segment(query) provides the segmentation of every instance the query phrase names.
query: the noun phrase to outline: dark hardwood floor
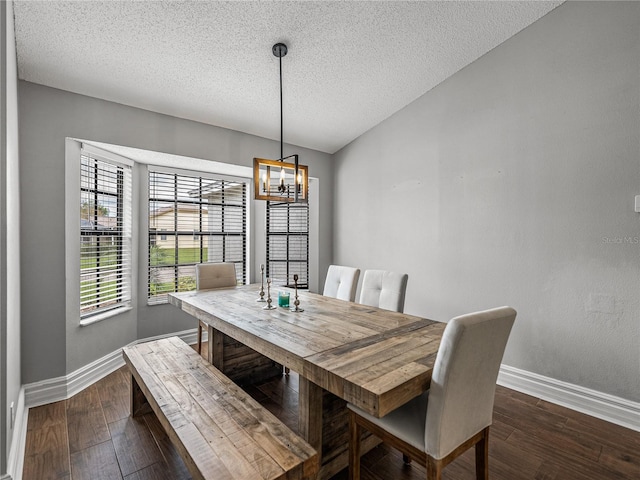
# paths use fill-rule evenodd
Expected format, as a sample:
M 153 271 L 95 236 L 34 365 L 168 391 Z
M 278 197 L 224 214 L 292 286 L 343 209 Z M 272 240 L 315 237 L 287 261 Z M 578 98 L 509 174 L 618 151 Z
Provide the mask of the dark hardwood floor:
M 78 480 L 181 480 L 190 478 L 187 470 L 153 414 L 134 419 L 129 416 L 129 377 L 127 368 L 123 367 L 68 400 L 30 409 L 29 414 L 23 480 L 57 479 Z M 490 479 L 495 480 L 574 480 L 640 479 L 640 433 L 498 386 L 494 412 L 494 422 L 490 436 Z M 293 374 L 247 388 L 248 392 L 292 429 L 297 432 L 298 377 Z M 400 453 L 381 444 L 362 458 L 362 478 L 366 480 L 401 479 L 425 479 L 425 470 L 417 464 L 404 465 Z M 443 478 L 447 480 L 474 479 L 474 458 L 471 450 L 446 468 Z M 333 480 L 347 479 L 347 471 L 341 471 Z

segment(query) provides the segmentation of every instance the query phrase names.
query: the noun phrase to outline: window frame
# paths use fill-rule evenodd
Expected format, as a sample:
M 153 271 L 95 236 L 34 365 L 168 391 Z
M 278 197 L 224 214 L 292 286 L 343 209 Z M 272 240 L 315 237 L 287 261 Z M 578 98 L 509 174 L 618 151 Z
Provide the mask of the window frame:
M 147 217 L 146 228 L 147 232 L 146 291 L 146 305 L 151 306 L 167 304 L 166 294 L 178 291 L 190 291 L 180 287 L 179 269 L 194 266 L 201 261 L 180 263 L 177 251 L 179 247 L 175 246 L 174 263 L 170 264 L 163 264 L 162 267 L 170 267 L 174 268 L 173 279 L 173 290 L 155 295 L 151 295 L 152 285 L 152 260 L 151 247 L 169 238 L 189 238 L 200 243 L 200 260 L 206 262 L 203 256 L 203 245 L 209 237 L 218 236 L 234 236 L 242 238 L 242 247 L 243 257 L 241 261 L 234 261 L 223 257 L 223 261 L 230 261 L 242 265 L 238 273 L 238 283 L 246 284 L 249 277 L 251 234 L 250 221 L 251 195 L 249 178 L 232 176 L 201 170 L 187 170 L 151 164 L 146 165 L 147 190 L 146 203 Z M 214 205 L 221 206 L 221 211 L 223 216 L 225 207 L 241 208 L 243 212 L 242 217 L 243 228 L 241 233 L 203 231 L 201 230 L 181 231 L 178 227 L 178 215 L 175 210 L 182 202 L 175 195 L 172 201 L 174 206 L 174 226 L 175 230 L 153 227 L 151 223 L 151 208 L 152 202 L 159 202 L 168 203 L 168 201 L 152 195 L 152 185 L 151 178 L 154 173 L 168 175 L 187 177 L 199 180 L 201 187 L 203 182 L 224 182 L 241 184 L 243 191 L 243 205 L 204 202 L 201 195 L 199 202 L 194 200 L 194 205 Z M 198 213 L 200 217 L 200 226 L 202 226 L 202 208 Z M 195 283 L 195 270 L 192 278 Z M 180 245 L 178 239 L 176 245 Z
M 116 209 L 117 235 L 106 235 L 112 232 L 103 232 L 97 235 L 91 233 L 98 231 L 97 226 L 95 230 L 83 228 L 81 220 L 78 225 L 79 239 L 78 255 L 79 263 L 79 279 L 77 292 L 78 298 L 78 312 L 81 326 L 85 326 L 102 320 L 132 309 L 132 305 L 134 297 L 133 272 L 134 267 L 133 242 L 133 221 L 134 211 L 133 188 L 133 174 L 134 162 L 128 159 L 81 142 L 77 166 L 80 180 L 75 198 L 79 199 L 77 218 L 81 219 L 83 192 L 92 192 L 95 204 L 93 211 L 97 212 L 97 198 L 101 195 L 108 195 L 116 198 Z M 118 278 L 118 289 L 120 297 L 116 303 L 109 305 L 109 299 L 99 302 L 96 309 L 83 312 L 82 299 L 82 284 L 83 270 L 82 266 L 83 244 L 90 243 L 84 239 L 102 236 L 116 237 L 120 239 L 120 243 L 116 245 L 118 251 L 117 255 L 122 264 L 116 271 Z M 98 162 L 114 166 L 119 169 L 117 187 L 118 191 L 114 194 L 100 190 L 94 182 L 95 189 L 84 187 L 82 181 L 82 169 L 85 168 L 82 157 L 86 157 L 94 161 L 94 166 Z
M 306 265 L 306 269 L 305 276 L 306 282 L 298 283 L 298 289 L 309 289 L 310 251 L 311 231 L 311 211 L 309 201 L 301 203 L 266 201 L 265 221 L 266 239 L 266 271 L 267 277 L 272 277 L 272 264 L 286 264 L 286 280 L 283 286 L 290 287 L 294 287 L 293 274 L 291 268 L 292 264 L 302 264 Z M 286 231 L 271 231 L 271 207 L 280 208 L 286 208 L 287 212 L 287 220 Z M 290 247 L 291 243 L 290 241 L 291 237 L 306 237 L 306 258 L 303 260 L 292 258 Z M 286 254 L 284 259 L 281 258 L 273 259 L 270 246 L 271 237 L 277 238 L 286 237 Z M 292 209 L 306 209 L 306 229 L 303 231 L 296 229 L 292 229 L 291 220 L 291 215 Z M 282 280 L 277 277 L 276 280 Z

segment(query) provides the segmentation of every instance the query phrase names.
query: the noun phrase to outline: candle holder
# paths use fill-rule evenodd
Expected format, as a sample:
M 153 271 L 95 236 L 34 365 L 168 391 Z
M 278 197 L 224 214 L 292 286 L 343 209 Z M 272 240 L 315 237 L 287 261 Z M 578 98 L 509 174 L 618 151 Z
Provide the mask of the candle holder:
M 299 307 L 300 302 L 298 296 L 297 287 L 298 275 L 296 274 L 295 273 L 293 277 L 294 281 L 295 295 L 295 299 L 293 303 L 294 307 L 290 308 L 291 313 L 292 312 L 302 312 L 305 310 L 300 308 Z
M 270 292 L 270 287 L 272 282 L 270 278 L 267 278 L 267 305 L 264 306 L 263 309 L 268 310 L 276 309 L 277 307 L 273 305 L 272 304 L 272 300 Z
M 260 264 L 261 276 L 261 288 L 259 293 L 260 297 L 255 301 L 259 302 L 265 302 L 264 295 L 265 295 L 264 288 L 264 264 Z

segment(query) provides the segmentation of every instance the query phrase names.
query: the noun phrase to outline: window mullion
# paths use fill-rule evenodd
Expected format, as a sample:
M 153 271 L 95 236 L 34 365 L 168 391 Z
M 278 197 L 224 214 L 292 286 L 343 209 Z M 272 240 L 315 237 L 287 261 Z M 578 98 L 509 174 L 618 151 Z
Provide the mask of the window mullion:
M 118 239 L 115 246 L 117 253 L 116 257 L 119 265 L 123 265 L 122 239 L 123 233 L 124 198 L 124 183 L 123 172 L 119 171 L 117 173 L 117 196 L 118 200 L 116 209 L 117 211 L 117 225 Z M 118 295 L 122 295 L 122 284 L 123 274 L 121 269 L 117 274 L 118 284 L 118 290 L 117 288 Z
M 224 181 L 222 182 L 221 197 L 221 230 L 223 234 L 225 233 L 225 200 Z M 222 257 L 224 263 L 227 260 L 226 249 L 226 235 L 223 235 L 222 238 Z
M 205 262 L 204 255 L 204 235 L 202 234 L 204 229 L 203 226 L 203 202 L 201 201 L 198 204 L 198 210 L 199 232 L 199 247 L 200 245 L 199 258 L 201 263 Z M 198 183 L 199 196 L 200 200 L 203 197 L 201 196 L 203 189 L 203 180 L 200 176 Z
M 98 230 L 98 191 L 99 181 L 98 183 L 99 176 L 98 161 L 94 159 L 94 178 L 93 201 L 93 229 Z M 96 235 L 96 296 L 100 298 L 101 283 L 102 279 L 100 274 L 101 270 L 101 237 Z
M 290 257 L 291 259 L 290 250 L 290 221 L 291 213 L 290 206 L 287 202 L 286 207 L 287 212 L 286 221 L 286 260 L 287 258 L 286 267 L 286 284 L 288 285 L 292 279 L 290 275 Z
M 179 215 L 178 198 L 178 175 L 174 173 L 174 236 L 174 262 L 175 266 L 174 271 L 174 288 L 177 293 L 179 285 L 179 236 L 178 234 L 179 228 L 178 219 L 179 221 L 178 213 Z

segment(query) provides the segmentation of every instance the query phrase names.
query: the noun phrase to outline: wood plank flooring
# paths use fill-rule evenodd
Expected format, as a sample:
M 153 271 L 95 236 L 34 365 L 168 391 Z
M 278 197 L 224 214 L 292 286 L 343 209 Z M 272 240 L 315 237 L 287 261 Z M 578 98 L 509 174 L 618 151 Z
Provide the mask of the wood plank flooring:
M 190 478 L 185 466 L 153 414 L 134 419 L 129 416 L 129 376 L 127 368 L 123 367 L 68 400 L 30 409 L 28 423 L 23 480 L 63 479 L 70 480 L 185 480 Z M 489 466 L 491 480 L 640 480 L 640 433 L 498 386 L 494 411 L 494 424 L 491 431 Z M 247 392 L 292 429 L 297 432 L 298 376 L 293 372 L 289 375 L 246 388 Z M 381 444 L 364 456 L 362 462 L 362 480 L 426 479 L 426 472 L 418 464 L 404 465 L 400 453 Z M 474 458 L 472 452 L 467 452 L 445 469 L 443 479 L 448 480 L 474 480 Z M 347 480 L 347 471 L 335 475 L 334 480 Z

